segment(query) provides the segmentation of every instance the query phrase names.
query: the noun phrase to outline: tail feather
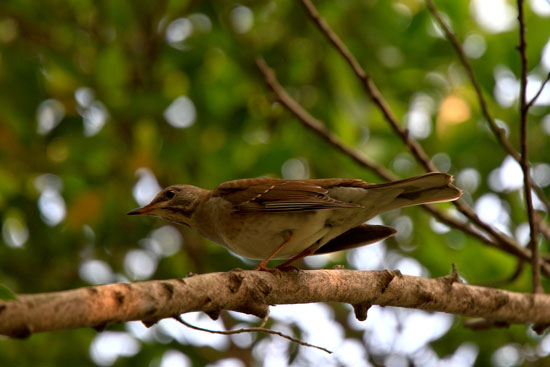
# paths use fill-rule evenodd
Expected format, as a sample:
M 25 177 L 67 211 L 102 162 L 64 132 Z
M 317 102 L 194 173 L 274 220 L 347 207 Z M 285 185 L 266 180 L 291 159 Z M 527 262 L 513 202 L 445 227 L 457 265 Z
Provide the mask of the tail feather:
M 453 177 L 445 173 L 430 173 L 399 181 L 390 182 L 369 187 L 369 189 L 388 190 L 387 200 L 387 205 L 384 211 L 415 205 L 452 201 L 458 199 L 462 193 L 460 189 L 451 184 Z

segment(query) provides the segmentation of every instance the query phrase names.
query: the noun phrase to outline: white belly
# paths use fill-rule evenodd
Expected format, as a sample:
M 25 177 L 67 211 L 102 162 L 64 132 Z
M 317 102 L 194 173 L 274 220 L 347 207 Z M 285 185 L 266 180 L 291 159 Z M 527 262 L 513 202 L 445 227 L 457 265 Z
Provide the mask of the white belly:
M 242 215 L 243 220 L 239 224 L 239 230 L 235 233 L 224 233 L 223 238 L 226 245 L 229 249 L 244 257 L 255 259 L 264 259 L 291 236 L 291 240 L 278 252 L 274 259 L 288 259 L 297 255 L 320 240 L 331 230 L 325 226 L 330 210 L 323 211 L 292 213 L 283 213 L 264 215 L 258 215 L 258 213 Z

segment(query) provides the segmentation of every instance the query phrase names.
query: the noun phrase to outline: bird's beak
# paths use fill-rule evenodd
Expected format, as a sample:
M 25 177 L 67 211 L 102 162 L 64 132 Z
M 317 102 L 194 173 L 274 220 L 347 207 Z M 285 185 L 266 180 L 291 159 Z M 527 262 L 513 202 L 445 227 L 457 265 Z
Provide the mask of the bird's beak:
M 156 206 L 154 205 L 149 204 L 143 207 L 134 209 L 128 212 L 127 215 L 142 215 L 150 213 Z
M 135 208 L 127 213 L 127 215 L 138 215 L 145 214 L 144 208 Z

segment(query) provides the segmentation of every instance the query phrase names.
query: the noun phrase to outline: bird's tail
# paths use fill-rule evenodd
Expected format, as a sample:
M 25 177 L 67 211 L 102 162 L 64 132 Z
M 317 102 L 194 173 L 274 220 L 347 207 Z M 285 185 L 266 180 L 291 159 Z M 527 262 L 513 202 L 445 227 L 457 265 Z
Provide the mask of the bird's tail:
M 462 195 L 462 191 L 458 188 L 451 184 L 453 177 L 445 173 L 428 173 L 423 175 L 412 177 L 407 179 L 369 186 L 368 191 L 373 190 L 379 192 L 380 196 L 378 200 L 385 202 L 385 205 L 379 201 L 378 204 L 382 204 L 384 211 L 415 205 L 452 201 L 456 200 Z

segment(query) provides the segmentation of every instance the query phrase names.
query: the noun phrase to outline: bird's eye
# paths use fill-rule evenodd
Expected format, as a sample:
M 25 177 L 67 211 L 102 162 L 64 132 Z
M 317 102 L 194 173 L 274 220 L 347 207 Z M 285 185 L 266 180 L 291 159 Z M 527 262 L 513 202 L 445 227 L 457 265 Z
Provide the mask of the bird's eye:
M 165 197 L 168 199 L 172 199 L 175 195 L 175 191 L 173 190 L 169 190 L 165 192 Z

